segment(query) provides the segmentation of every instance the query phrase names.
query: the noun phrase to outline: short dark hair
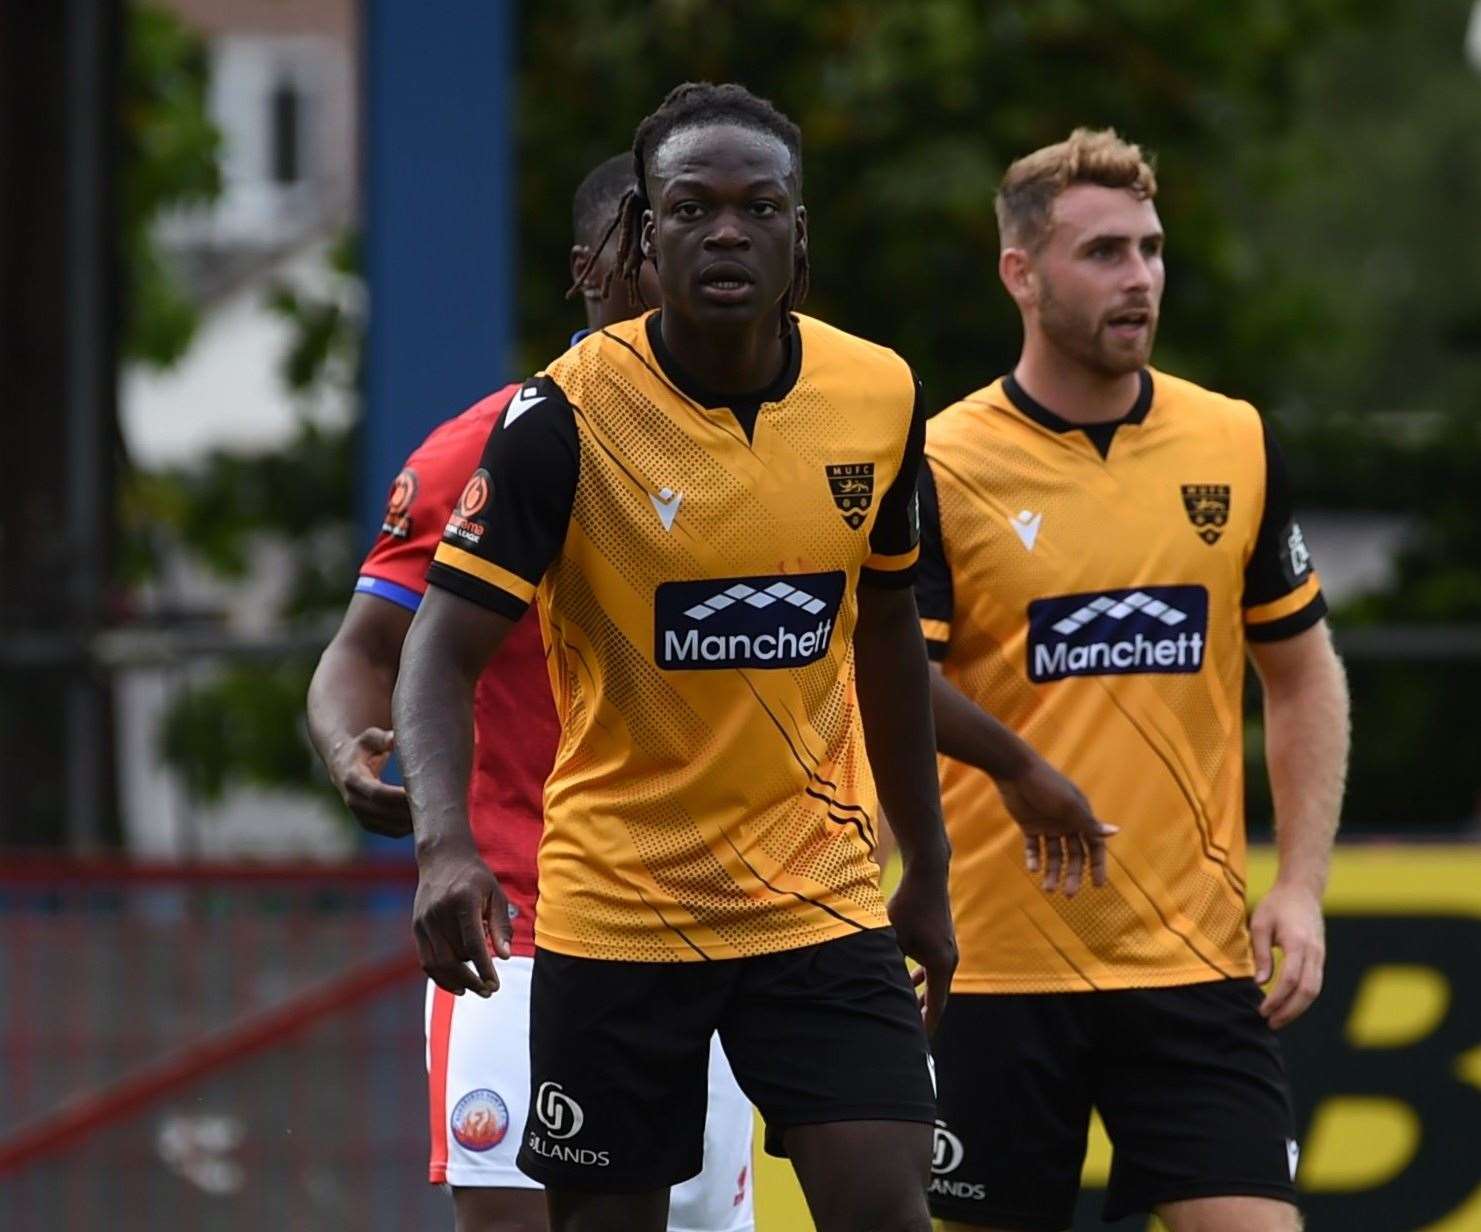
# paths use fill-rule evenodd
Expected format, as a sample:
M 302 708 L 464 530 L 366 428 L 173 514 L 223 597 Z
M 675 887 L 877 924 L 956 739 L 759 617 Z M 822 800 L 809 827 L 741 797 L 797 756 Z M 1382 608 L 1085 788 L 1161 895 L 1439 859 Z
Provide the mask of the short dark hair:
M 645 179 L 650 158 L 669 136 L 679 130 L 713 124 L 732 124 L 777 138 L 790 153 L 792 190 L 800 196 L 802 184 L 801 130 L 767 99 L 762 99 L 737 83 L 686 82 L 671 90 L 657 109 L 639 124 L 633 141 L 631 171 L 635 182 L 622 201 L 613 224 L 620 234 L 614 268 L 627 282 L 634 302 L 642 302 L 637 280 L 643 263 L 641 235 L 643 213 L 650 208 Z M 782 312 L 783 329 L 789 328 L 789 311 L 804 301 L 810 281 L 806 252 L 799 251 Z
M 572 232 L 575 242 L 592 249 L 602 241 L 602 232 L 609 224 L 623 197 L 633 187 L 632 154 L 622 153 L 607 158 L 588 172 L 576 189 L 572 202 Z

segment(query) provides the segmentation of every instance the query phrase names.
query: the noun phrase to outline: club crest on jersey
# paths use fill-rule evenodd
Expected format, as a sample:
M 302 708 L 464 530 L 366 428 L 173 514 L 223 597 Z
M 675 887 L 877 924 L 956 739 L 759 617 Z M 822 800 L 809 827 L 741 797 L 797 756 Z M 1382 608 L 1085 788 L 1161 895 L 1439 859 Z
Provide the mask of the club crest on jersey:
M 1185 585 L 1111 590 L 1045 598 L 1029 603 L 1028 674 L 1033 683 L 1046 683 L 1078 676 L 1149 674 L 1195 674 L 1202 668 L 1206 646 L 1209 600 L 1205 587 Z
M 1182 499 L 1188 519 L 1205 543 L 1212 545 L 1218 541 L 1228 520 L 1231 501 L 1231 489 L 1229 485 L 1185 485 L 1181 486 Z
M 445 538 L 468 545 L 476 545 L 481 539 L 486 529 L 485 523 L 477 519 L 477 515 L 487 506 L 492 490 L 492 482 L 488 471 L 480 467 L 468 480 L 447 524 Z
M 662 583 L 655 592 L 655 662 L 663 670 L 711 670 L 728 668 L 783 669 L 805 666 L 822 658 L 828 651 L 844 593 L 845 575 L 841 570 L 822 573 L 779 575 Z
M 872 504 L 874 485 L 874 464 L 870 462 L 846 464 L 828 464 L 825 469 L 833 499 L 850 529 L 857 530 L 865 521 L 867 512 Z
M 396 477 L 391 487 L 382 526 L 381 533 L 405 540 L 410 535 L 413 523 L 410 511 L 418 489 L 417 476 L 411 468 L 403 468 Z

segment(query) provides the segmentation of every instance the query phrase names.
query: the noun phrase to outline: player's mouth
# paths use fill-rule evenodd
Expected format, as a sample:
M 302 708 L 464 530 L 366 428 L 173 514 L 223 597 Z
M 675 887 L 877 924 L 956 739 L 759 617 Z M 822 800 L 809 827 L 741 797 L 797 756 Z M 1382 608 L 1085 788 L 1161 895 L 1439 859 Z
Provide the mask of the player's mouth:
M 1138 340 L 1150 329 L 1153 318 L 1150 309 L 1126 309 L 1107 317 L 1107 327 L 1114 336 L 1130 341 Z
M 721 261 L 706 267 L 698 276 L 702 294 L 711 301 L 723 303 L 738 303 L 748 299 L 754 287 L 754 277 L 746 267 L 737 262 Z

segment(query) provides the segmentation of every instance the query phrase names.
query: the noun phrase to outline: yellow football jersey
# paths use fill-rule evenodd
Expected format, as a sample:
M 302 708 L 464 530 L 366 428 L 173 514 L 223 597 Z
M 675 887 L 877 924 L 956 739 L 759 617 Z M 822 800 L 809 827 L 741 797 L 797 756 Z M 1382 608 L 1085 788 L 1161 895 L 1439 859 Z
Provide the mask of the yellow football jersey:
M 1021 836 L 987 775 L 953 759 L 940 759 L 943 804 L 954 851 L 950 882 L 962 958 L 953 987 L 962 992 L 1070 991 L 1184 984 L 1252 974 L 1246 919 L 1242 709 L 1246 641 L 1289 637 L 1320 621 L 1326 608 L 1290 502 L 1281 462 L 1254 408 L 1161 373 L 1145 372 L 1137 405 L 1118 423 L 1078 428 L 1038 404 L 1010 376 L 948 408 L 929 423 L 921 492 L 922 552 L 916 590 L 929 650 L 950 682 L 1025 738 L 1084 791 L 1099 816 L 1122 829 L 1109 843 L 1108 887 L 1083 889 L 1074 899 L 1045 894 L 1025 867 Z
M 540 849 L 536 945 L 558 952 L 602 959 L 675 961 L 743 956 L 796 948 L 885 923 L 873 850 L 877 806 L 854 697 L 852 642 L 859 584 L 909 586 L 918 550 L 914 490 L 925 432 L 918 384 L 898 355 L 805 317 L 794 318 L 785 368 L 773 386 L 744 398 L 710 395 L 687 378 L 664 347 L 657 313 L 590 335 L 520 390 L 511 403 L 447 529 L 428 580 L 513 617 L 537 598 L 563 736 L 545 794 L 546 827 Z

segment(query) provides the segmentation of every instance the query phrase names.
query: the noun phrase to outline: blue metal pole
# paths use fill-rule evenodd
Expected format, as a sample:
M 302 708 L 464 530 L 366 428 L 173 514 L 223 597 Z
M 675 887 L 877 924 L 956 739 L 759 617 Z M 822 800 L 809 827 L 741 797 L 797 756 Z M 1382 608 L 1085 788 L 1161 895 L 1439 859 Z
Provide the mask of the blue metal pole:
M 405 0 L 365 0 L 365 259 L 370 301 L 365 378 L 365 417 L 356 514 L 367 546 L 381 522 L 387 491 L 405 456 L 434 426 L 505 382 L 511 363 L 515 285 L 512 236 L 514 203 L 511 127 L 514 97 L 512 0 L 459 0 L 430 7 Z

